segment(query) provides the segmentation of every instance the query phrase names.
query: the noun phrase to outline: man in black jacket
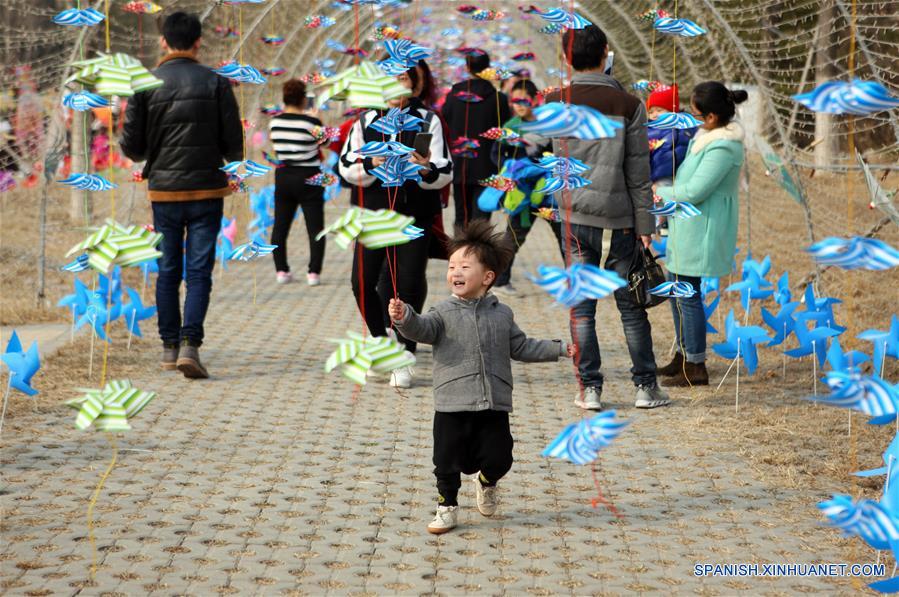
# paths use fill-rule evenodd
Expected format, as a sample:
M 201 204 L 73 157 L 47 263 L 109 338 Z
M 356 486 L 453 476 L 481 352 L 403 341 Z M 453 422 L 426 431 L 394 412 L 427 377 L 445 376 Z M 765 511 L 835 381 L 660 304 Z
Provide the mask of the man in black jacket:
M 479 144 L 476 157 L 471 158 L 453 155 L 453 190 L 455 210 L 454 223 L 458 229 L 472 219 L 489 219 L 491 213 L 481 211 L 477 206 L 477 198 L 483 188 L 477 182 L 498 173 L 497 165 L 490 159 L 494 141 L 479 137 L 482 133 L 493 127 L 499 127 L 511 117 L 507 97 L 495 89 L 492 83 L 475 76 L 490 67 L 490 57 L 485 51 L 465 57 L 471 78 L 454 85 L 448 94 L 442 112 L 451 134 L 451 141 L 455 142 L 462 137 L 477 140 Z
M 161 44 L 166 53 L 153 73 L 165 83 L 158 89 L 136 94 L 128 104 L 120 147 L 134 161 L 146 161 L 142 175 L 148 182 L 148 197 L 152 203 L 155 229 L 163 235 L 156 292 L 159 331 L 163 344 L 162 368 L 168 370 L 178 369 L 188 378 L 208 378 L 208 373 L 200 361 L 198 349 L 204 338 L 203 324 L 210 300 L 216 241 L 221 225 L 224 197 L 230 193 L 227 176 L 221 169 L 224 163 L 243 159 L 243 133 L 238 106 L 229 82 L 198 62 L 202 26 L 197 16 L 177 11 L 166 18 L 163 25 Z M 179 294 L 182 279 L 186 280 L 183 322 Z

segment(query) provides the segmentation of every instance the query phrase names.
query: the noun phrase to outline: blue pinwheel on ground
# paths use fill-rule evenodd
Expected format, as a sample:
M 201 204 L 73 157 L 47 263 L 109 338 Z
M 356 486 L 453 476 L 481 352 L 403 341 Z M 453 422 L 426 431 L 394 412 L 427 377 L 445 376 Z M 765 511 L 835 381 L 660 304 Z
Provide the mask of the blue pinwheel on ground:
M 121 311 L 124 317 L 125 322 L 129 329 L 129 333 L 132 333 L 138 337 L 142 337 L 142 333 L 139 326 L 139 322 L 149 318 L 156 314 L 156 305 L 144 306 L 139 294 L 135 289 L 130 288 L 126 288 L 130 301 L 122 306 Z
M 891 318 L 890 326 L 888 330 L 884 331 L 873 329 L 866 330 L 857 336 L 861 339 L 872 342 L 873 346 L 873 355 L 872 359 L 875 372 L 881 376 L 886 357 L 890 357 L 894 359 L 899 359 L 899 316 L 894 314 Z
M 0 356 L 0 360 L 9 368 L 9 387 L 31 396 L 35 395 L 39 392 L 31 386 L 31 379 L 40 368 L 40 360 L 37 342 L 33 342 L 27 351 L 24 351 L 20 340 L 16 331 L 13 331 L 4 353 Z
M 740 292 L 741 298 L 741 304 L 747 313 L 750 309 L 752 300 L 761 300 L 769 298 L 774 292 L 772 284 L 765 279 L 771 268 L 771 259 L 768 255 L 760 262 L 755 261 L 749 253 L 742 265 L 742 280 L 727 287 L 724 292 Z
M 773 331 L 775 336 L 767 346 L 779 346 L 795 331 L 796 321 L 793 315 L 801 303 L 795 302 L 789 302 L 782 305 L 777 314 L 773 314 L 765 308 L 760 309 L 763 321 Z
M 814 291 L 813 287 L 810 283 L 806 288 L 803 300 L 807 311 L 821 314 L 818 325 L 829 327 L 836 330 L 841 333 L 847 329 L 843 326 L 837 325 L 835 316 L 833 310 L 833 306 L 843 302 L 838 299 L 830 297 L 816 297 Z
M 774 293 L 774 299 L 777 304 L 782 306 L 790 302 L 792 298 L 792 295 L 789 286 L 789 274 L 785 271 L 779 279 L 778 279 Z
M 122 307 L 121 303 L 117 303 L 107 304 L 106 300 L 97 293 L 94 293 L 89 300 L 87 308 L 85 312 L 78 320 L 75 325 L 75 329 L 78 330 L 86 324 L 90 324 L 97 336 L 104 341 L 110 341 L 105 330 L 105 326 L 115 320 L 120 316 Z
M 628 421 L 616 418 L 616 414 L 614 410 L 600 412 L 594 416 L 569 425 L 541 452 L 543 456 L 552 457 L 567 460 L 575 464 L 582 465 L 588 464 L 596 460 L 599 450 L 609 445 L 622 431 L 628 425 Z
M 823 367 L 825 362 L 829 339 L 839 335 L 841 331 L 820 324 L 824 321 L 826 314 L 821 312 L 804 311 L 796 315 L 794 330 L 799 345 L 797 348 L 785 351 L 786 355 L 793 358 L 798 358 L 810 355 L 815 355 L 819 367 Z M 807 322 L 814 322 L 817 326 L 809 330 Z
M 58 307 L 65 307 L 70 309 L 73 313 L 73 317 L 83 315 L 87 308 L 90 297 L 90 292 L 82 281 L 74 277 L 74 293 L 64 296 L 57 304 Z
M 726 319 L 725 328 L 726 342 L 715 344 L 712 348 L 714 352 L 725 359 L 734 360 L 743 360 L 750 375 L 754 374 L 758 365 L 757 345 L 771 340 L 766 331 L 758 326 L 740 326 L 736 321 L 732 309 Z
M 857 372 L 860 366 L 870 360 L 869 356 L 859 351 L 852 350 L 844 353 L 838 337 L 834 337 L 826 355 L 826 361 L 833 371 L 844 372 Z
M 717 334 L 718 330 L 712 325 L 710 321 L 720 302 L 720 294 L 716 294 L 715 298 L 708 303 L 703 303 L 703 308 L 706 325 L 706 334 Z

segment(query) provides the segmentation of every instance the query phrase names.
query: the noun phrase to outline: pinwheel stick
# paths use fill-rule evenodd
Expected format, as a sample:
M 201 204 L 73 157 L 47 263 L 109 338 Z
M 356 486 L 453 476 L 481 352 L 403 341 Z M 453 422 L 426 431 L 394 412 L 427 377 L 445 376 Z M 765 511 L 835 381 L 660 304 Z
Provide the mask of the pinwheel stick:
M 813 366 L 813 386 L 814 396 L 817 396 L 817 363 L 816 342 L 812 339 L 812 355 L 811 355 Z
M 92 333 L 91 336 L 90 348 L 89 357 L 89 362 L 88 379 L 92 378 L 92 370 L 94 355 L 95 333 Z M 96 316 L 94 316 L 91 322 L 92 328 L 95 324 Z
M 741 354 L 741 339 L 737 338 L 737 353 L 718 385 L 715 390 L 716 394 L 720 389 L 727 378 L 731 370 L 736 365 L 737 369 L 736 374 L 736 387 L 735 410 L 737 413 L 739 409 L 739 395 L 740 373 L 739 361 Z
M 131 320 L 129 324 L 129 332 L 127 346 L 127 348 L 130 352 L 133 333 L 133 331 L 137 313 L 133 309 L 131 316 Z
M 3 422 L 5 418 L 5 414 L 7 406 L 8 398 L 10 394 L 11 388 L 12 377 L 14 374 L 11 370 L 9 376 L 9 381 L 4 395 L 2 407 L 2 412 L 0 412 L 0 436 L 2 436 L 2 428 Z
M 72 320 L 70 328 L 70 344 L 74 344 L 74 341 L 75 317 L 76 319 L 75 308 L 73 304 L 72 309 Z
M 111 473 L 117 461 L 118 450 L 114 434 L 108 434 L 107 438 L 112 448 L 112 457 L 108 466 L 98 482 L 88 506 L 87 516 L 88 536 L 92 554 L 92 560 L 90 575 L 91 581 L 95 580 L 97 565 L 97 555 L 96 542 L 93 527 L 93 512 L 94 508 L 104 484 Z

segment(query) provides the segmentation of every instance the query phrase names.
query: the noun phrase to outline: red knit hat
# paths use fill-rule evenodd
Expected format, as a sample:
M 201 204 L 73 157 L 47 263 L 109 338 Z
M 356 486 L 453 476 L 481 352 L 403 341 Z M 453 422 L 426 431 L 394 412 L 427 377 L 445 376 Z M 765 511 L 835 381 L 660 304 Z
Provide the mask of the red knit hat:
M 671 112 L 677 112 L 679 107 L 679 100 L 677 86 L 675 85 L 670 86 L 664 85 L 650 94 L 646 102 L 646 106 L 647 110 L 653 107 L 659 107 Z

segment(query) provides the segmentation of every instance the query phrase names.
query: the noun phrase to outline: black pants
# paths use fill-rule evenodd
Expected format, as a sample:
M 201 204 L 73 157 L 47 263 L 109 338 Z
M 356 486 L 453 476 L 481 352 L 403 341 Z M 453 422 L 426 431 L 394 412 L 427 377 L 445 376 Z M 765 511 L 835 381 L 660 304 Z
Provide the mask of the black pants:
M 521 222 L 521 213 L 509 216 L 506 232 L 506 241 L 512 245 L 514 251 L 512 259 L 509 264 L 508 268 L 497 277 L 495 286 L 499 287 L 508 285 L 510 283 L 512 266 L 514 263 L 515 256 L 539 218 L 531 213 L 530 215 L 531 221 L 529 226 L 524 226 Z M 562 224 L 559 222 L 548 222 L 557 241 L 563 261 L 564 261 L 564 250 L 562 247 Z
M 316 168 L 302 168 L 286 167 L 277 169 L 275 173 L 275 212 L 271 240 L 271 244 L 279 246 L 272 252 L 276 271 L 290 271 L 287 259 L 287 239 L 298 207 L 302 208 L 309 241 L 310 253 L 308 272 L 317 274 L 321 272 L 325 251 L 325 239 L 315 240 L 316 235 L 324 228 L 324 187 L 305 184 L 305 179 L 319 172 Z
M 500 411 L 488 410 L 445 413 L 435 412 L 433 428 L 434 441 L 433 458 L 440 504 L 448 506 L 457 505 L 457 496 L 461 483 L 460 473 L 469 474 L 480 472 L 489 485 L 494 485 L 510 470 L 513 462 L 513 443 L 509 423 L 509 413 Z
M 396 276 L 396 293 L 400 299 L 420 313 L 424 305 L 428 290 L 426 272 L 430 239 L 429 222 L 423 225 L 416 221 L 415 225 L 426 230 L 422 237 L 405 244 L 379 249 L 368 249 L 357 243 L 355 247 L 351 281 L 353 292 L 360 310 L 363 314 L 370 333 L 374 336 L 385 336 L 388 324 L 387 305 L 394 294 L 393 279 L 389 272 L 380 294 L 378 288 L 383 268 L 391 269 Z M 408 351 L 415 353 L 416 343 L 398 336 Z
M 477 199 L 484 187 L 477 184 L 466 183 L 465 185 L 458 183 L 453 183 L 453 193 L 455 209 L 454 220 L 454 224 L 458 229 L 472 220 L 479 219 L 490 219 L 490 212 L 484 212 L 477 207 Z

